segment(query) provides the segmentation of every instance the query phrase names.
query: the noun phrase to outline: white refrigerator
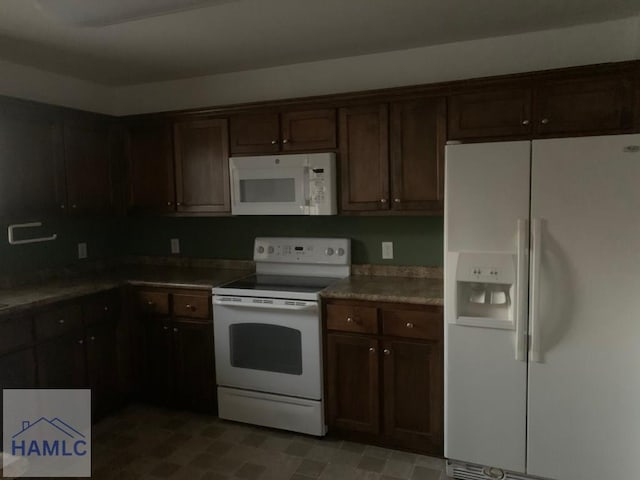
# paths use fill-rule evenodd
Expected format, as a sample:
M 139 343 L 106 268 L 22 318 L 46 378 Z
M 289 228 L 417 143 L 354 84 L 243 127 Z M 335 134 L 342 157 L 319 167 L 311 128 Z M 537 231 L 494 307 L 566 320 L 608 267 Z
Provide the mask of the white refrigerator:
M 640 479 L 640 134 L 473 144 L 454 144 L 446 146 L 445 233 L 445 453 L 449 475 L 458 479 L 505 479 L 544 478 L 562 480 Z

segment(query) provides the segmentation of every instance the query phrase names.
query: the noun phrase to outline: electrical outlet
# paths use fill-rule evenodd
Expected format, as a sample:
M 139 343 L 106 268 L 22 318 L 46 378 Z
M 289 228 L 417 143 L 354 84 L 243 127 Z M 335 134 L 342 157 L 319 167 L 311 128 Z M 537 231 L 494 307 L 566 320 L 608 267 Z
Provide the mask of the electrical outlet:
M 393 259 L 394 256 L 393 251 L 393 242 L 382 242 L 382 259 L 386 259 L 388 260 Z
M 88 255 L 87 250 L 87 243 L 82 242 L 84 243 L 78 243 L 78 259 L 86 259 Z
M 176 238 L 172 238 L 174 239 L 170 239 L 170 244 L 171 254 L 180 254 L 180 240 Z

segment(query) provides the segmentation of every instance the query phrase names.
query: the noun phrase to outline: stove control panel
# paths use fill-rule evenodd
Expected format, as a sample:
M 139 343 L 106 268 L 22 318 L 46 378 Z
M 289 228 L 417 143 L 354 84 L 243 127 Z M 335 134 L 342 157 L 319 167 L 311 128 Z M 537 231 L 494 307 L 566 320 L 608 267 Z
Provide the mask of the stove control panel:
M 279 237 L 259 237 L 255 239 L 253 259 L 257 262 L 316 264 L 343 265 L 350 265 L 350 239 L 338 238 Z

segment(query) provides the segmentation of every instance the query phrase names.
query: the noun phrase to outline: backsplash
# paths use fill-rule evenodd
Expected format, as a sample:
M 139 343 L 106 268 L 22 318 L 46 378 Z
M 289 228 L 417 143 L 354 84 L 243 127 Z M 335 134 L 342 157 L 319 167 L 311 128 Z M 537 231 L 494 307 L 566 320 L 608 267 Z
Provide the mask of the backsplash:
M 294 236 L 347 237 L 352 239 L 352 263 L 357 264 L 375 264 L 443 266 L 443 218 L 418 216 L 404 217 L 351 217 L 341 216 L 319 217 L 252 216 L 246 217 L 180 218 L 162 217 L 129 217 L 127 229 L 128 246 L 126 250 L 129 255 L 165 256 L 170 254 L 170 238 L 179 238 L 182 256 L 203 258 L 252 259 L 253 241 L 256 236 Z M 381 256 L 381 241 L 392 241 L 394 245 L 394 260 L 383 260 Z

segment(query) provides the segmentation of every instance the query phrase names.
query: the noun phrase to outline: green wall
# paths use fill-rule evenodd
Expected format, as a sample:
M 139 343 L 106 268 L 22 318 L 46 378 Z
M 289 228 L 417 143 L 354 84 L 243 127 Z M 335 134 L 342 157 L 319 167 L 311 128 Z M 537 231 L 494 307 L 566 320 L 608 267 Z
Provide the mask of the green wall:
M 249 217 L 181 218 L 162 217 L 128 218 L 128 253 L 135 255 L 170 255 L 170 238 L 180 238 L 182 256 L 208 258 L 252 259 L 253 241 L 256 236 L 322 236 L 347 237 L 352 239 L 352 262 L 358 264 L 368 263 L 376 264 L 441 266 L 443 262 L 443 218 L 410 216 L 404 217 L 348 217 L 344 216 L 320 217 L 276 217 L 259 216 Z M 394 241 L 394 260 L 381 260 L 381 241 Z
M 81 263 L 77 258 L 77 244 L 85 241 L 88 245 L 88 260 L 107 259 L 117 255 L 126 245 L 120 233 L 123 229 L 126 219 L 118 218 L 74 218 L 58 218 L 43 220 L 43 227 L 18 231 L 21 239 L 57 234 L 57 240 L 47 242 L 21 245 L 9 245 L 7 237 L 7 224 L 0 224 L 0 275 L 4 275 L 43 269 L 61 267 Z
M 88 260 L 109 259 L 123 254 L 134 255 L 165 256 L 170 254 L 169 238 L 180 238 L 182 256 L 201 258 L 252 259 L 253 239 L 257 236 L 324 236 L 347 237 L 352 239 L 352 262 L 358 264 L 370 263 L 377 264 L 441 266 L 443 259 L 443 217 L 265 217 L 228 217 L 194 218 L 160 217 L 94 218 L 61 218 L 45 220 L 42 228 L 20 233 L 23 238 L 57 233 L 58 239 L 51 242 L 14 246 L 9 245 L 6 236 L 6 224 L 0 225 L 3 236 L 0 241 L 0 275 L 10 275 L 44 269 L 80 265 L 84 262 L 77 259 L 77 243 L 88 242 Z M 394 241 L 394 260 L 381 260 L 381 241 Z

